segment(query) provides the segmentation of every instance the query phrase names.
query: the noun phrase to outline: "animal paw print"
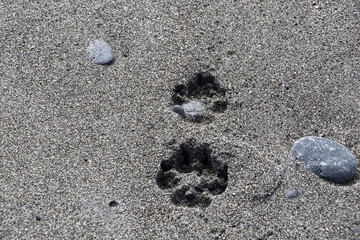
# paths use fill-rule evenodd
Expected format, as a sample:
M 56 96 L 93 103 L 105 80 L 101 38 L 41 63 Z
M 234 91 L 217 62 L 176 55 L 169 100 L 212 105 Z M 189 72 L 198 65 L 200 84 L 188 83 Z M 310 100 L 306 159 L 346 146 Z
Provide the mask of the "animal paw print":
M 225 96 L 226 90 L 220 86 L 220 84 L 212 74 L 200 72 L 193 77 L 186 85 L 182 84 L 175 86 L 174 91 L 172 98 L 174 106 L 172 109 L 185 119 L 195 122 L 203 122 L 212 118 L 212 113 L 219 113 L 224 112 L 227 108 L 228 102 Z
M 210 195 L 218 195 L 224 192 L 228 183 L 228 166 L 211 155 L 212 152 L 207 143 L 197 144 L 192 138 L 186 142 L 180 145 L 178 149 L 175 150 L 173 155 L 168 159 L 162 161 L 160 165 L 160 169 L 157 175 L 157 184 L 161 189 L 172 192 L 171 197 L 171 201 L 174 205 L 178 205 L 190 207 L 205 207 L 209 206 L 212 200 Z

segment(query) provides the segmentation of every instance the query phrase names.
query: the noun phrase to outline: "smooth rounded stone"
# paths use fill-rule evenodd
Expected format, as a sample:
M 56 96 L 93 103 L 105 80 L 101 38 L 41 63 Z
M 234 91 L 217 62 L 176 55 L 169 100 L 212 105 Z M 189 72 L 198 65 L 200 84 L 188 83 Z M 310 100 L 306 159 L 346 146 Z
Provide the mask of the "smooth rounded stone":
M 193 118 L 198 118 L 202 117 L 205 113 L 206 112 L 206 108 L 205 104 L 202 103 L 198 101 L 194 100 L 182 105 L 182 107 L 184 110 L 187 116 L 189 116 Z
M 175 112 L 185 119 L 186 118 L 186 114 L 182 106 L 178 105 L 174 105 L 176 106 L 173 106 L 173 111 Z
M 108 44 L 102 40 L 94 40 L 88 47 L 87 49 L 87 53 L 89 57 L 93 59 L 96 64 L 107 64 L 113 61 L 114 59 L 114 57 L 112 49 L 109 44 Z
M 290 199 L 298 197 L 300 194 L 298 191 L 299 190 L 294 189 L 290 189 L 292 190 L 288 190 L 285 194 L 285 197 L 290 198 Z
M 313 173 L 329 181 L 336 183 L 345 183 L 352 179 L 356 173 L 357 165 L 357 161 L 354 155 L 344 146 L 334 141 L 324 138 L 312 136 L 307 136 L 296 141 L 291 150 L 291 155 L 296 159 L 301 159 Z

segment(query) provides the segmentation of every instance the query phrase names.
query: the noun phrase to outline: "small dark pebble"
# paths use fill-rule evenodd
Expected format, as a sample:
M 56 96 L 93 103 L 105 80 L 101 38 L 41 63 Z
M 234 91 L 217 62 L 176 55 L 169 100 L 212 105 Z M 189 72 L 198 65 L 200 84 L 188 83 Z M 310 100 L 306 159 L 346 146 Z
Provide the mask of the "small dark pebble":
M 182 118 L 186 119 L 186 114 L 182 106 L 178 105 L 174 105 L 176 106 L 173 106 L 173 111 L 179 114 Z
M 296 189 L 291 189 L 293 190 L 289 190 L 285 193 L 285 197 L 290 198 L 290 199 L 298 197 L 300 194 Z
M 109 205 L 111 207 L 115 207 L 119 205 L 120 204 L 116 201 L 114 200 L 110 202 Z

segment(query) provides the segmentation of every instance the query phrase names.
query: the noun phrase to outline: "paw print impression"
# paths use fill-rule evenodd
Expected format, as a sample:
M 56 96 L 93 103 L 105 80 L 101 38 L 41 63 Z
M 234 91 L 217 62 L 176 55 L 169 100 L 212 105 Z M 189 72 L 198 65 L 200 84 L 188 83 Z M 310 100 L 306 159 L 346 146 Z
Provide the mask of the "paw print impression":
M 228 102 L 225 96 L 226 90 L 220 86 L 220 84 L 212 74 L 200 72 L 190 79 L 187 84 L 180 84 L 175 86 L 173 95 L 172 100 L 174 105 L 173 110 L 185 119 L 195 122 L 204 122 L 208 121 L 212 119 L 214 113 L 219 113 L 224 112 L 227 108 Z
M 211 196 L 223 193 L 227 187 L 228 181 L 228 166 L 211 155 L 212 152 L 207 143 L 197 144 L 192 138 L 186 142 L 182 144 L 176 149 L 171 157 L 162 161 L 157 176 L 157 185 L 162 189 L 171 193 L 171 201 L 174 205 L 178 205 L 190 207 L 205 207 L 209 206 L 212 200 Z

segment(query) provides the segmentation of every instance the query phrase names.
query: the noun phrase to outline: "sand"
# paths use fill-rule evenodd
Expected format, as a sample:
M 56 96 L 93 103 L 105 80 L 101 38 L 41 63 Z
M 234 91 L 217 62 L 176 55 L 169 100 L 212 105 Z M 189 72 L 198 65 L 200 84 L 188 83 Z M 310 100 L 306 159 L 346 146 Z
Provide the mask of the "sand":
M 25 1 L 2 1 L 0 14 L 1 34 L 0 87 L 0 239 L 360 239 L 360 170 L 351 182 L 341 185 L 330 183 L 309 172 L 302 162 L 291 158 L 290 149 L 296 140 L 309 135 L 325 137 L 343 144 L 360 160 L 360 22 L 360 5 L 357 0 L 337 1 L 237 1 L 177 1 L 162 3 L 158 1 L 127 1 L 87 3 L 68 1 L 35 2 Z M 171 157 L 189 139 L 209 146 L 211 157 L 228 165 L 228 181 L 224 193 L 210 196 L 211 203 L 208 207 L 176 205 L 171 200 L 172 189 L 161 189 L 156 182 L 161 162 Z M 175 85 L 185 84 L 199 72 L 211 73 L 226 91 L 224 97 L 228 104 L 225 111 L 213 113 L 207 122 L 186 121 L 172 110 Z M 94 39 L 103 39 L 114 49 L 115 61 L 110 65 L 96 65 L 86 56 L 86 48 Z M 299 190 L 300 197 L 290 199 L 285 197 L 286 192 L 293 189 Z

